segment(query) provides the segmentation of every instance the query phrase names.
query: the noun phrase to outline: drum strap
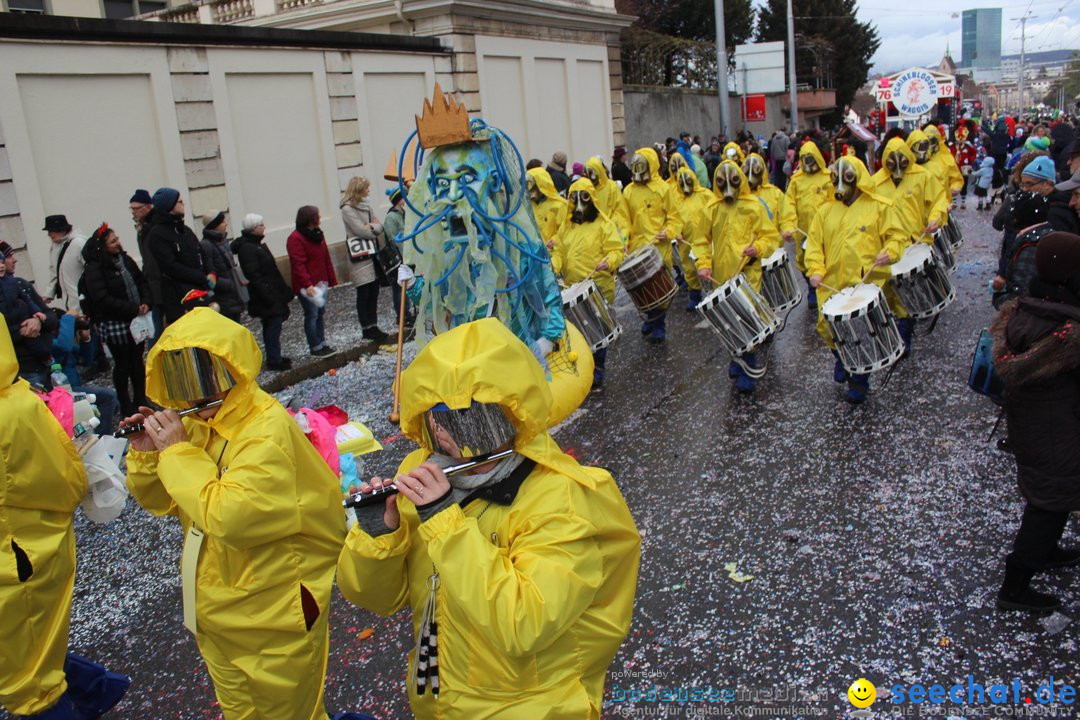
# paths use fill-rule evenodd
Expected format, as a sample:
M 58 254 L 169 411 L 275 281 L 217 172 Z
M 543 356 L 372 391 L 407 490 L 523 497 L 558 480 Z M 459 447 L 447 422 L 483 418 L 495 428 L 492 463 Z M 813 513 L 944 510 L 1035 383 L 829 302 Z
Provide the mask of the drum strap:
M 773 220 L 773 214 L 771 210 L 765 200 L 760 196 L 756 196 L 758 200 L 763 206 L 766 210 L 768 216 L 770 220 Z

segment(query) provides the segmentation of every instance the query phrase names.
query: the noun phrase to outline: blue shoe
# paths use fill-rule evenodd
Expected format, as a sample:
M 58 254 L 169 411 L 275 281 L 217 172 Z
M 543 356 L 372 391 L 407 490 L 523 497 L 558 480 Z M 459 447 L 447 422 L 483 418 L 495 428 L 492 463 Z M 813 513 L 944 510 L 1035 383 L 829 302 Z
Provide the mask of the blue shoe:
M 68 686 L 68 695 L 75 710 L 75 716 L 81 720 L 96 720 L 120 702 L 130 686 L 131 679 L 127 676 L 107 671 L 104 667 L 97 663 L 85 659 L 72 653 L 67 653 L 64 670 Z
M 690 290 L 688 296 L 687 310 L 690 311 L 696 310 L 697 306 L 702 302 L 702 290 Z
M 848 388 L 845 399 L 848 402 L 852 404 L 861 404 L 866 401 L 869 388 L 869 379 L 867 375 L 859 375 L 851 374 L 848 380 Z
M 735 381 L 735 387 L 738 392 L 742 394 L 748 394 L 753 393 L 756 388 L 756 380 L 748 375 L 744 372 L 740 372 Z
M 741 368 L 736 361 L 732 360 L 729 364 L 728 371 L 728 377 L 734 379 L 743 374 Z
M 647 320 L 642 323 L 641 328 L 641 333 L 644 337 L 651 333 L 653 324 L 652 321 Z
M 603 389 L 604 370 L 600 369 L 594 369 L 592 388 L 591 387 L 592 392 L 601 393 Z
M 843 383 L 848 381 L 848 373 L 844 368 L 840 359 L 837 358 L 834 365 L 833 374 L 834 381 L 837 383 Z
M 909 318 L 897 320 L 897 327 L 904 345 L 904 351 L 901 357 L 901 360 L 910 356 L 913 331 L 913 321 Z
M 658 344 L 663 343 L 666 339 L 666 332 L 664 326 L 657 324 L 652 330 L 646 339 L 649 343 Z

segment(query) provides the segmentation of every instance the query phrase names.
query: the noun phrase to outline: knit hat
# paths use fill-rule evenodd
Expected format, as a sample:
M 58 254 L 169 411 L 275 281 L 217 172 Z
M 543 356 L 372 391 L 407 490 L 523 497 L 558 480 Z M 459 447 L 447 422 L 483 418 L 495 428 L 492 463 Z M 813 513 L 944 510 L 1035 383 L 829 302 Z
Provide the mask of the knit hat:
M 560 170 L 565 172 L 567 161 L 567 157 L 565 153 L 561 151 L 557 151 L 552 155 L 551 165 Z
M 624 157 L 627 153 L 627 149 L 623 146 L 618 146 L 614 148 L 613 155 L 613 159 L 618 159 Z
M 169 213 L 172 211 L 180 197 L 180 192 L 172 188 L 164 187 L 158 189 L 153 195 L 152 200 L 152 204 L 155 211 L 165 213 Z
M 1069 179 L 1055 185 L 1055 189 L 1062 191 L 1071 191 L 1080 188 L 1080 170 L 1076 171 Z
M 11 255 L 14 251 L 12 247 L 5 241 L 0 240 L 0 261 L 2 261 Z
M 1027 165 L 1021 173 L 1022 177 L 1028 177 L 1040 180 L 1054 182 L 1056 179 L 1056 173 L 1053 160 L 1047 156 L 1039 156 Z
M 205 229 L 212 229 L 217 227 L 221 222 L 225 220 L 226 211 L 219 211 L 206 214 L 202 217 L 203 227 Z
M 1056 285 L 1063 285 L 1080 272 L 1080 236 L 1071 233 L 1056 231 L 1048 234 L 1038 241 L 1036 248 L 1036 260 L 1037 272 L 1039 279 L 1046 283 Z
M 243 218 L 242 229 L 246 231 L 252 230 L 260 225 L 264 224 L 264 220 L 263 216 L 253 213 L 249 213 Z
M 1013 222 L 1016 229 L 1020 230 L 1046 221 L 1048 213 L 1049 203 L 1046 197 L 1037 192 L 1026 191 L 1018 193 L 1014 199 L 1012 209 Z
M 400 185 L 390 188 L 387 192 L 389 201 L 393 207 L 395 205 L 403 198 Z
M 130 198 L 129 203 L 136 203 L 149 205 L 152 204 L 152 199 L 149 193 L 146 189 L 139 188 L 135 190 L 134 195 Z
M 573 174 L 580 177 L 584 175 L 584 166 L 581 162 L 577 162 L 573 164 L 573 171 L 572 169 Z

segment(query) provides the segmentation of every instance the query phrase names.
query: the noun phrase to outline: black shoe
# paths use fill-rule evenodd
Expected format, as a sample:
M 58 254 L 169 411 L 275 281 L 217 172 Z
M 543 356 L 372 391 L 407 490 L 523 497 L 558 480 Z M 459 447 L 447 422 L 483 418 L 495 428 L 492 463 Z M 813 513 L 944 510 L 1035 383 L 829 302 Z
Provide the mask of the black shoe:
M 266 369 L 273 371 L 281 371 L 289 369 L 292 367 L 292 363 L 287 359 L 283 359 L 279 362 L 268 362 L 266 365 Z
M 333 349 L 328 346 L 324 346 L 321 348 L 316 350 L 312 350 L 311 353 L 312 356 L 321 357 L 329 355 L 333 353 Z
M 390 340 L 391 336 L 377 327 L 368 328 L 363 330 L 362 335 L 365 339 L 372 340 L 379 344 L 385 344 Z
M 998 609 L 1005 610 L 1020 610 L 1032 612 L 1041 615 L 1048 615 L 1062 606 L 1060 601 L 1054 596 L 1027 588 L 1018 594 L 1008 596 L 1003 593 L 999 593 L 996 601 Z
M 1045 569 L 1051 569 L 1075 566 L 1080 564 L 1080 548 L 1065 548 L 1055 547 L 1048 558 L 1045 564 Z

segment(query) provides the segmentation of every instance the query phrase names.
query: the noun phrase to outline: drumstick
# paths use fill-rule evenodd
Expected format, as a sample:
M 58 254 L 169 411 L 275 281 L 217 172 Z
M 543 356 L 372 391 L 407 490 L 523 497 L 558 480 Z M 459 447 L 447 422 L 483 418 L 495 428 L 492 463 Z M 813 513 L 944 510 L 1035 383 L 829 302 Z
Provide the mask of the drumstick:
M 820 281 L 819 286 L 831 291 L 835 294 L 841 293 L 841 291 L 831 286 L 824 283 Z
M 407 297 L 405 286 L 399 286 L 401 294 L 400 298 L 399 315 L 398 343 L 396 359 L 395 377 L 393 385 L 393 391 L 394 395 L 392 411 L 388 419 L 390 423 L 397 425 L 400 421 L 399 407 L 400 397 L 400 382 L 403 351 L 405 318 Z

